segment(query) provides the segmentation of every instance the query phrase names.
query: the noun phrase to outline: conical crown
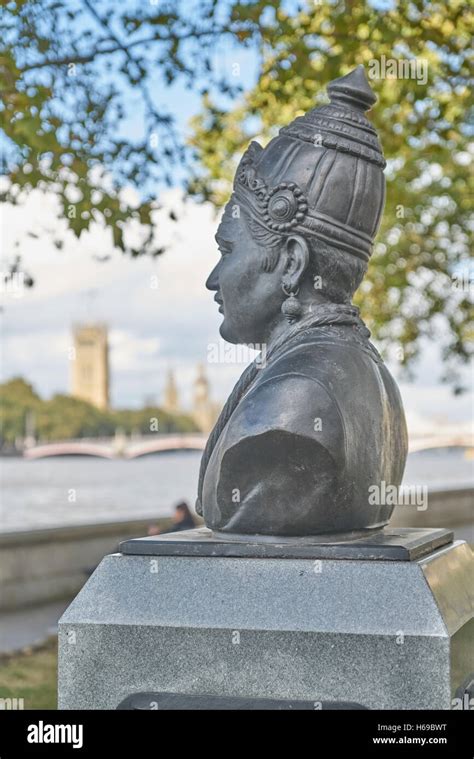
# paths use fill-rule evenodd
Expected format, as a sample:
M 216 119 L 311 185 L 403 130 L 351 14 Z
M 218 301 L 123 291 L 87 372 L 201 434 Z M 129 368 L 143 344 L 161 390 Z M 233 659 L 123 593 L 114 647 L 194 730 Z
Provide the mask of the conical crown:
M 280 134 L 263 149 L 254 141 L 243 157 L 236 174 L 234 190 L 238 200 L 244 203 L 248 212 L 271 232 L 285 234 L 296 232 L 312 235 L 364 260 L 368 260 L 381 217 L 385 198 L 384 158 L 376 132 L 364 113 L 377 101 L 365 76 L 364 68 L 360 66 L 348 74 L 330 83 L 327 89 L 330 99 L 330 104 L 317 107 L 280 130 Z

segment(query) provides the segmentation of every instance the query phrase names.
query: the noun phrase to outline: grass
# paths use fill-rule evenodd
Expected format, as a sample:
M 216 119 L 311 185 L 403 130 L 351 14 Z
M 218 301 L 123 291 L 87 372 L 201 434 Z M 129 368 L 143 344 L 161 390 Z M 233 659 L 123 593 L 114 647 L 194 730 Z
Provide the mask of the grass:
M 57 641 L 55 637 L 40 647 L 33 649 L 25 649 L 19 653 L 0 656 L 0 698 L 23 699 L 24 709 L 44 709 L 53 710 L 57 709 Z

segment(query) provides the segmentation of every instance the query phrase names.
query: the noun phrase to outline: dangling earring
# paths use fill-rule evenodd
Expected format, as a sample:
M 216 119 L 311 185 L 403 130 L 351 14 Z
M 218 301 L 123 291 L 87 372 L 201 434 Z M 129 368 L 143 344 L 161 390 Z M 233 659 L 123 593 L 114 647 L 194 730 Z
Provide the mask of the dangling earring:
M 283 292 L 289 297 L 282 303 L 281 311 L 290 324 L 301 318 L 302 308 L 297 296 L 299 291 L 299 288 L 293 291 L 287 286 L 282 283 Z

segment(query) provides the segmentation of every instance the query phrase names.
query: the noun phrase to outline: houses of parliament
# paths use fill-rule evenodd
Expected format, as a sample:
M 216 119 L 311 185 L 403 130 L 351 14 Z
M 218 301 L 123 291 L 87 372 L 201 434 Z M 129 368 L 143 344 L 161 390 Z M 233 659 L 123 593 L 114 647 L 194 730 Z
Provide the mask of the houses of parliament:
M 108 331 L 104 323 L 73 325 L 73 345 L 71 381 L 71 395 L 104 410 L 109 407 L 110 397 L 109 389 L 110 381 Z M 219 405 L 213 402 L 210 395 L 210 385 L 205 373 L 204 367 L 201 363 L 197 368 L 197 375 L 194 382 L 192 406 L 190 411 L 183 409 L 180 404 L 179 393 L 173 371 L 168 371 L 161 408 L 171 414 L 187 414 L 192 417 L 199 429 L 205 433 L 211 432 L 220 410 Z

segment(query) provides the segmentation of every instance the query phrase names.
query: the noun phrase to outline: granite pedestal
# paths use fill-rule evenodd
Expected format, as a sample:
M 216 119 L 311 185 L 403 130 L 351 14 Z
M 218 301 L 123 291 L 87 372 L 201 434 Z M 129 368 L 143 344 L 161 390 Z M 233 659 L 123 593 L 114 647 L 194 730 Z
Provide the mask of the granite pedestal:
M 389 530 L 342 544 L 301 541 L 259 543 L 218 539 L 205 527 L 185 533 L 126 541 L 120 553 L 106 556 L 59 622 L 59 709 L 282 708 L 450 709 L 473 673 L 473 555 L 466 542 L 452 542 L 452 534 L 445 530 Z

